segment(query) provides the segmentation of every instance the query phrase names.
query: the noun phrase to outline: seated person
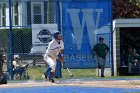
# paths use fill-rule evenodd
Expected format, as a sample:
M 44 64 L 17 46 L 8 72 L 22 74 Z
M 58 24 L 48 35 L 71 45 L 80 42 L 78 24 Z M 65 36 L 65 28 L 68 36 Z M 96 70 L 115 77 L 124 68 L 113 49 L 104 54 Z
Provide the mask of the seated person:
M 27 65 L 22 64 L 22 63 L 19 59 L 19 55 L 14 55 L 13 68 L 13 73 L 15 74 L 19 74 L 20 76 L 20 80 L 22 76 L 22 73 L 23 75 L 25 71 L 25 66 Z M 26 75 L 24 75 L 24 76 L 25 76 Z
M 137 53 L 135 49 L 133 49 L 132 54 L 128 56 L 128 64 L 129 62 L 128 69 L 129 71 L 127 72 L 131 73 L 131 67 L 134 66 L 138 66 L 140 63 L 140 55 L 138 54 Z

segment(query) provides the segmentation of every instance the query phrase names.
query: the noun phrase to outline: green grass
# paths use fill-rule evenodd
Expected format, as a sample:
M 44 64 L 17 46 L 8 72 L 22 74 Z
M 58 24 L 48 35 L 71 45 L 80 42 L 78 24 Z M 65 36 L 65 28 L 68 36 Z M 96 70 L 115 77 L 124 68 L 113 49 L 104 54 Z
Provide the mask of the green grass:
M 28 73 L 28 75 L 29 75 L 31 80 L 41 80 L 43 78 L 41 77 L 44 71 L 45 67 L 31 67 L 27 69 Z
M 96 74 L 95 69 L 69 69 L 72 73 L 73 75 L 73 77 L 70 77 L 70 75 L 67 70 L 67 69 L 62 69 L 62 75 L 63 79 L 72 78 L 88 78 L 95 77 Z M 41 77 L 43 73 L 47 67 L 33 67 L 31 68 L 32 67 L 28 68 L 28 73 L 30 77 L 31 80 L 40 80 L 43 78 Z
M 72 73 L 73 74 L 73 78 L 89 78 L 97 76 L 96 75 L 95 69 L 69 69 Z M 67 70 L 68 69 L 64 69 L 62 70 L 63 78 L 70 78 L 70 76 Z
M 98 78 L 96 75 L 96 69 L 69 69 L 72 73 L 73 74 L 73 78 L 72 76 L 71 78 L 67 70 L 67 69 L 62 69 L 62 79 L 77 78 Z M 31 67 L 29 68 L 28 69 L 28 73 L 30 77 L 31 80 L 42 80 L 42 77 L 41 77 L 43 73 L 46 69 L 48 67 Z M 116 77 L 110 76 L 108 77 L 104 77 L 107 78 L 140 78 L 140 76 L 118 76 Z

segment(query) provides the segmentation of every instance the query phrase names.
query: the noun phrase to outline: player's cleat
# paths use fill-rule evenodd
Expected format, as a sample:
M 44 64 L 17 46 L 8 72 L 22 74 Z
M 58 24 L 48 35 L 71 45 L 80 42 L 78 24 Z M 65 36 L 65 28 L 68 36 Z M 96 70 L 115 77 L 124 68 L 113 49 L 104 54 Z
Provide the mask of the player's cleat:
M 101 76 L 101 77 L 105 77 L 103 73 Z
M 45 79 L 45 75 L 43 73 L 42 78 L 44 81 Z
M 44 73 L 42 76 L 43 80 L 47 79 L 47 75 Z
M 48 80 L 53 83 L 56 81 L 53 79 Z

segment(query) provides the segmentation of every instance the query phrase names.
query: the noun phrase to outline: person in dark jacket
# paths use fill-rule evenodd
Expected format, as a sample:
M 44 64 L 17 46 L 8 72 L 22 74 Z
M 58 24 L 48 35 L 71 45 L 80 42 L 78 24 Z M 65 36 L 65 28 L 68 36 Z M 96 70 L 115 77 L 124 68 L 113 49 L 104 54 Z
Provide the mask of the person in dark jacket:
M 102 37 L 99 38 L 99 43 L 96 44 L 93 49 L 94 54 L 97 60 L 96 60 L 98 64 L 98 68 L 101 69 L 101 77 L 106 77 L 104 76 L 104 72 L 105 66 L 106 56 L 109 51 L 109 47 L 104 43 L 104 38 Z

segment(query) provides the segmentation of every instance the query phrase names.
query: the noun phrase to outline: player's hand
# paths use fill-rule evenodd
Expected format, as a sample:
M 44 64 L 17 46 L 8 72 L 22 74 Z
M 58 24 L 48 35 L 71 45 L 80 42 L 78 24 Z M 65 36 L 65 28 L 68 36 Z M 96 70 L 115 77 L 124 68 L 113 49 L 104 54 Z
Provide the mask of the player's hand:
M 59 53 L 58 56 L 57 54 L 58 60 L 60 60 L 60 62 L 64 62 L 64 58 L 63 54 Z
M 60 62 L 64 62 L 64 57 L 62 56 L 60 57 L 59 58 Z

